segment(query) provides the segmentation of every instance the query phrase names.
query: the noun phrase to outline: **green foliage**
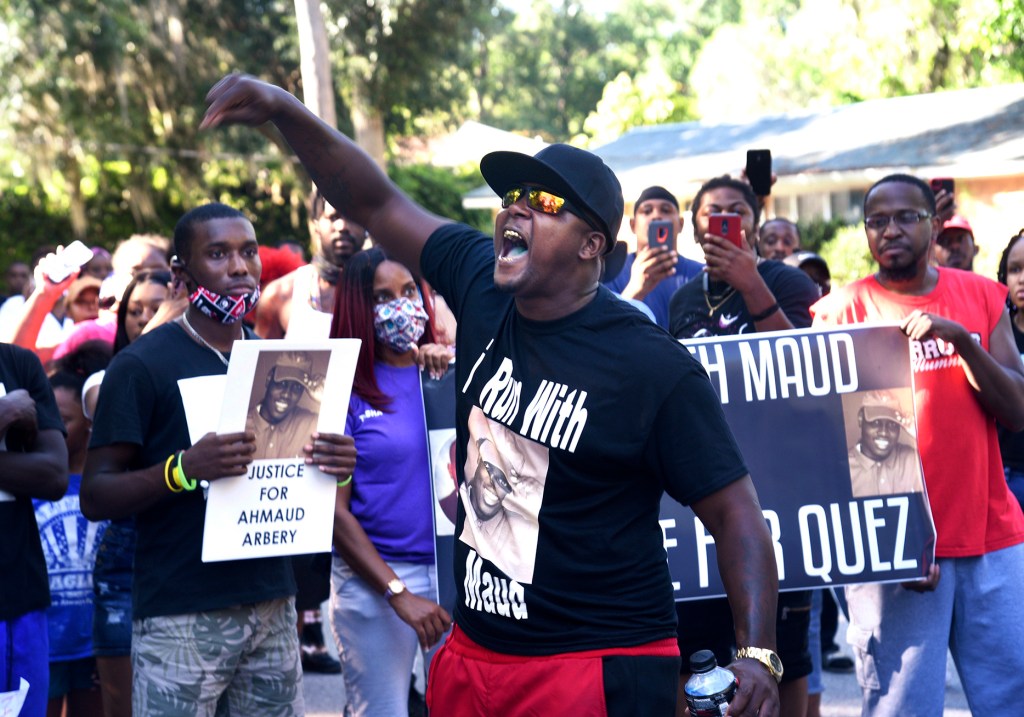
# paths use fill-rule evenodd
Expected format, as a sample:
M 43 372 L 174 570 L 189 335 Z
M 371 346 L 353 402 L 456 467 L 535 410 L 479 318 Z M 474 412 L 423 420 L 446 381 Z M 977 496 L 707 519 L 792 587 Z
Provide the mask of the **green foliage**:
M 828 220 L 817 218 L 811 220 L 798 222 L 802 249 L 812 251 L 820 254 L 821 248 L 830 242 L 840 230 L 851 225 L 840 217 Z
M 378 111 L 388 133 L 432 134 L 469 119 L 552 140 L 599 144 L 638 124 L 721 118 L 736 122 L 755 114 L 949 88 L 990 84 L 1024 76 L 1024 0 L 646 0 L 620 0 L 596 5 L 578 0 L 330 0 L 323 5 L 334 54 L 341 130 L 353 133 L 346 113 L 359 103 Z M 248 71 L 301 95 L 294 7 L 291 0 L 5 0 L 0 3 L 0 74 L 7 84 L 0 98 L 0 227 L 8 253 L 26 256 L 35 244 L 78 236 L 107 247 L 133 231 L 168 232 L 183 210 L 214 197 L 249 211 L 264 242 L 291 236 L 304 239 L 308 179 L 284 149 L 247 128 L 199 134 L 204 94 L 227 71 Z M 458 194 L 481 182 L 425 168 L 393 168 L 398 183 L 438 214 L 489 227 L 490 219 L 464 213 Z M 837 247 L 833 226 L 803 228 L 808 246 Z
M 462 205 L 462 196 L 485 182 L 477 169 L 456 171 L 425 164 L 414 165 L 391 165 L 387 171 L 392 180 L 417 203 L 439 216 L 465 223 L 487 233 L 492 232 L 493 224 L 490 214 L 486 211 L 465 209 Z
M 819 253 L 829 266 L 833 287 L 839 287 L 874 273 L 878 267 L 871 256 L 863 226 L 859 224 L 845 227 L 837 231 L 834 237 L 820 247 Z
M 39 190 L 30 193 L 0 192 L 0 226 L 3 232 L 0 236 L 0 245 L 4 249 L 1 253 L 3 267 L 17 260 L 28 262 L 34 250 L 41 245 L 65 243 L 62 238 L 71 236 L 71 226 L 67 216 L 53 211 L 46 198 Z
M 1014 79 L 1014 61 L 1022 61 L 1019 18 L 1021 1 L 997 0 L 818 0 L 810 2 L 743 3 L 742 21 L 718 27 L 703 48 L 690 76 L 700 116 L 713 121 L 818 106 L 829 106 L 862 100 L 993 84 Z M 995 23 L 996 33 L 990 23 L 1001 7 L 1008 14 Z M 1018 23 L 1013 30 L 1012 11 L 1016 8 Z

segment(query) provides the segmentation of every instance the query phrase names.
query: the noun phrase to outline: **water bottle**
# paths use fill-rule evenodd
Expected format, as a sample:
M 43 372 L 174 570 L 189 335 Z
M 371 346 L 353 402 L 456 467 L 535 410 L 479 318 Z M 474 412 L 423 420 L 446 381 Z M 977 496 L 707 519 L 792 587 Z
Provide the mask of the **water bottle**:
M 714 653 L 709 650 L 702 650 L 692 654 L 689 661 L 691 676 L 684 686 L 685 696 L 691 717 L 720 717 L 726 714 L 728 706 L 735 694 L 738 684 L 734 675 L 730 670 L 718 666 Z

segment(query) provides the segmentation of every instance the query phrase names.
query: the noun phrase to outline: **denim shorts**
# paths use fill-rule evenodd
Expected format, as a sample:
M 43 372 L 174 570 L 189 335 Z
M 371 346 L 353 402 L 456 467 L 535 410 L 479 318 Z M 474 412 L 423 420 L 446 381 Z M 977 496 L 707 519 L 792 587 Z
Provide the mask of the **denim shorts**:
M 89 657 L 74 660 L 55 662 L 50 662 L 49 669 L 50 678 L 49 693 L 50 700 L 63 698 L 73 692 L 82 691 L 99 691 L 96 663 L 95 658 Z
M 93 655 L 102 657 L 130 655 L 132 628 L 132 584 L 136 534 L 134 520 L 112 521 L 104 533 L 97 553 L 93 579 L 94 590 Z

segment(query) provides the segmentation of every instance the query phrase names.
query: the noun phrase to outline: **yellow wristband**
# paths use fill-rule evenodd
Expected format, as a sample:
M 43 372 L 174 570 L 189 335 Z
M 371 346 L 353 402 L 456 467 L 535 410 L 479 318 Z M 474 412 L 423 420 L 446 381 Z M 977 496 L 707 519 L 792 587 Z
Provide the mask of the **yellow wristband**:
M 179 451 L 177 455 L 177 461 L 175 471 L 175 475 L 182 488 L 187 491 L 193 491 L 197 486 L 197 481 L 188 479 L 184 472 L 182 465 L 182 458 L 184 451 Z
M 353 476 L 351 475 L 346 478 L 346 479 L 342 481 L 338 481 L 337 484 L 338 487 L 342 487 L 347 485 L 352 482 Z
M 165 464 L 164 473 L 165 483 L 172 492 L 180 492 L 184 489 L 180 486 L 176 487 L 172 484 L 171 473 L 171 463 L 175 460 L 175 455 L 171 454 L 168 458 Z

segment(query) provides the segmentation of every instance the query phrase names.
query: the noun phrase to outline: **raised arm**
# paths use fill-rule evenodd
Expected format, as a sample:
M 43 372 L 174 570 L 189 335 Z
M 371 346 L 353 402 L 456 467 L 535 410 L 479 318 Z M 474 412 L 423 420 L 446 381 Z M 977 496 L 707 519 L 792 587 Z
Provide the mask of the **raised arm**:
M 216 84 L 207 95 L 208 108 L 201 125 L 203 129 L 232 124 L 258 126 L 271 121 L 294 151 L 321 192 L 342 215 L 367 228 L 375 239 L 397 260 L 409 267 L 418 269 L 422 247 L 432 232 L 447 221 L 428 212 L 402 193 L 368 155 L 348 138 L 319 119 L 296 98 L 283 89 L 244 75 L 229 75 Z
M 691 507 L 715 539 L 718 565 L 733 615 L 736 644 L 741 647 L 777 648 L 775 631 L 778 587 L 777 569 L 771 545 L 771 538 L 752 482 L 747 475 L 695 503 Z M 730 709 L 730 714 L 758 714 L 764 717 L 778 714 L 779 704 L 777 684 L 764 665 L 750 659 L 741 659 L 731 666 L 739 679 L 740 687 Z

